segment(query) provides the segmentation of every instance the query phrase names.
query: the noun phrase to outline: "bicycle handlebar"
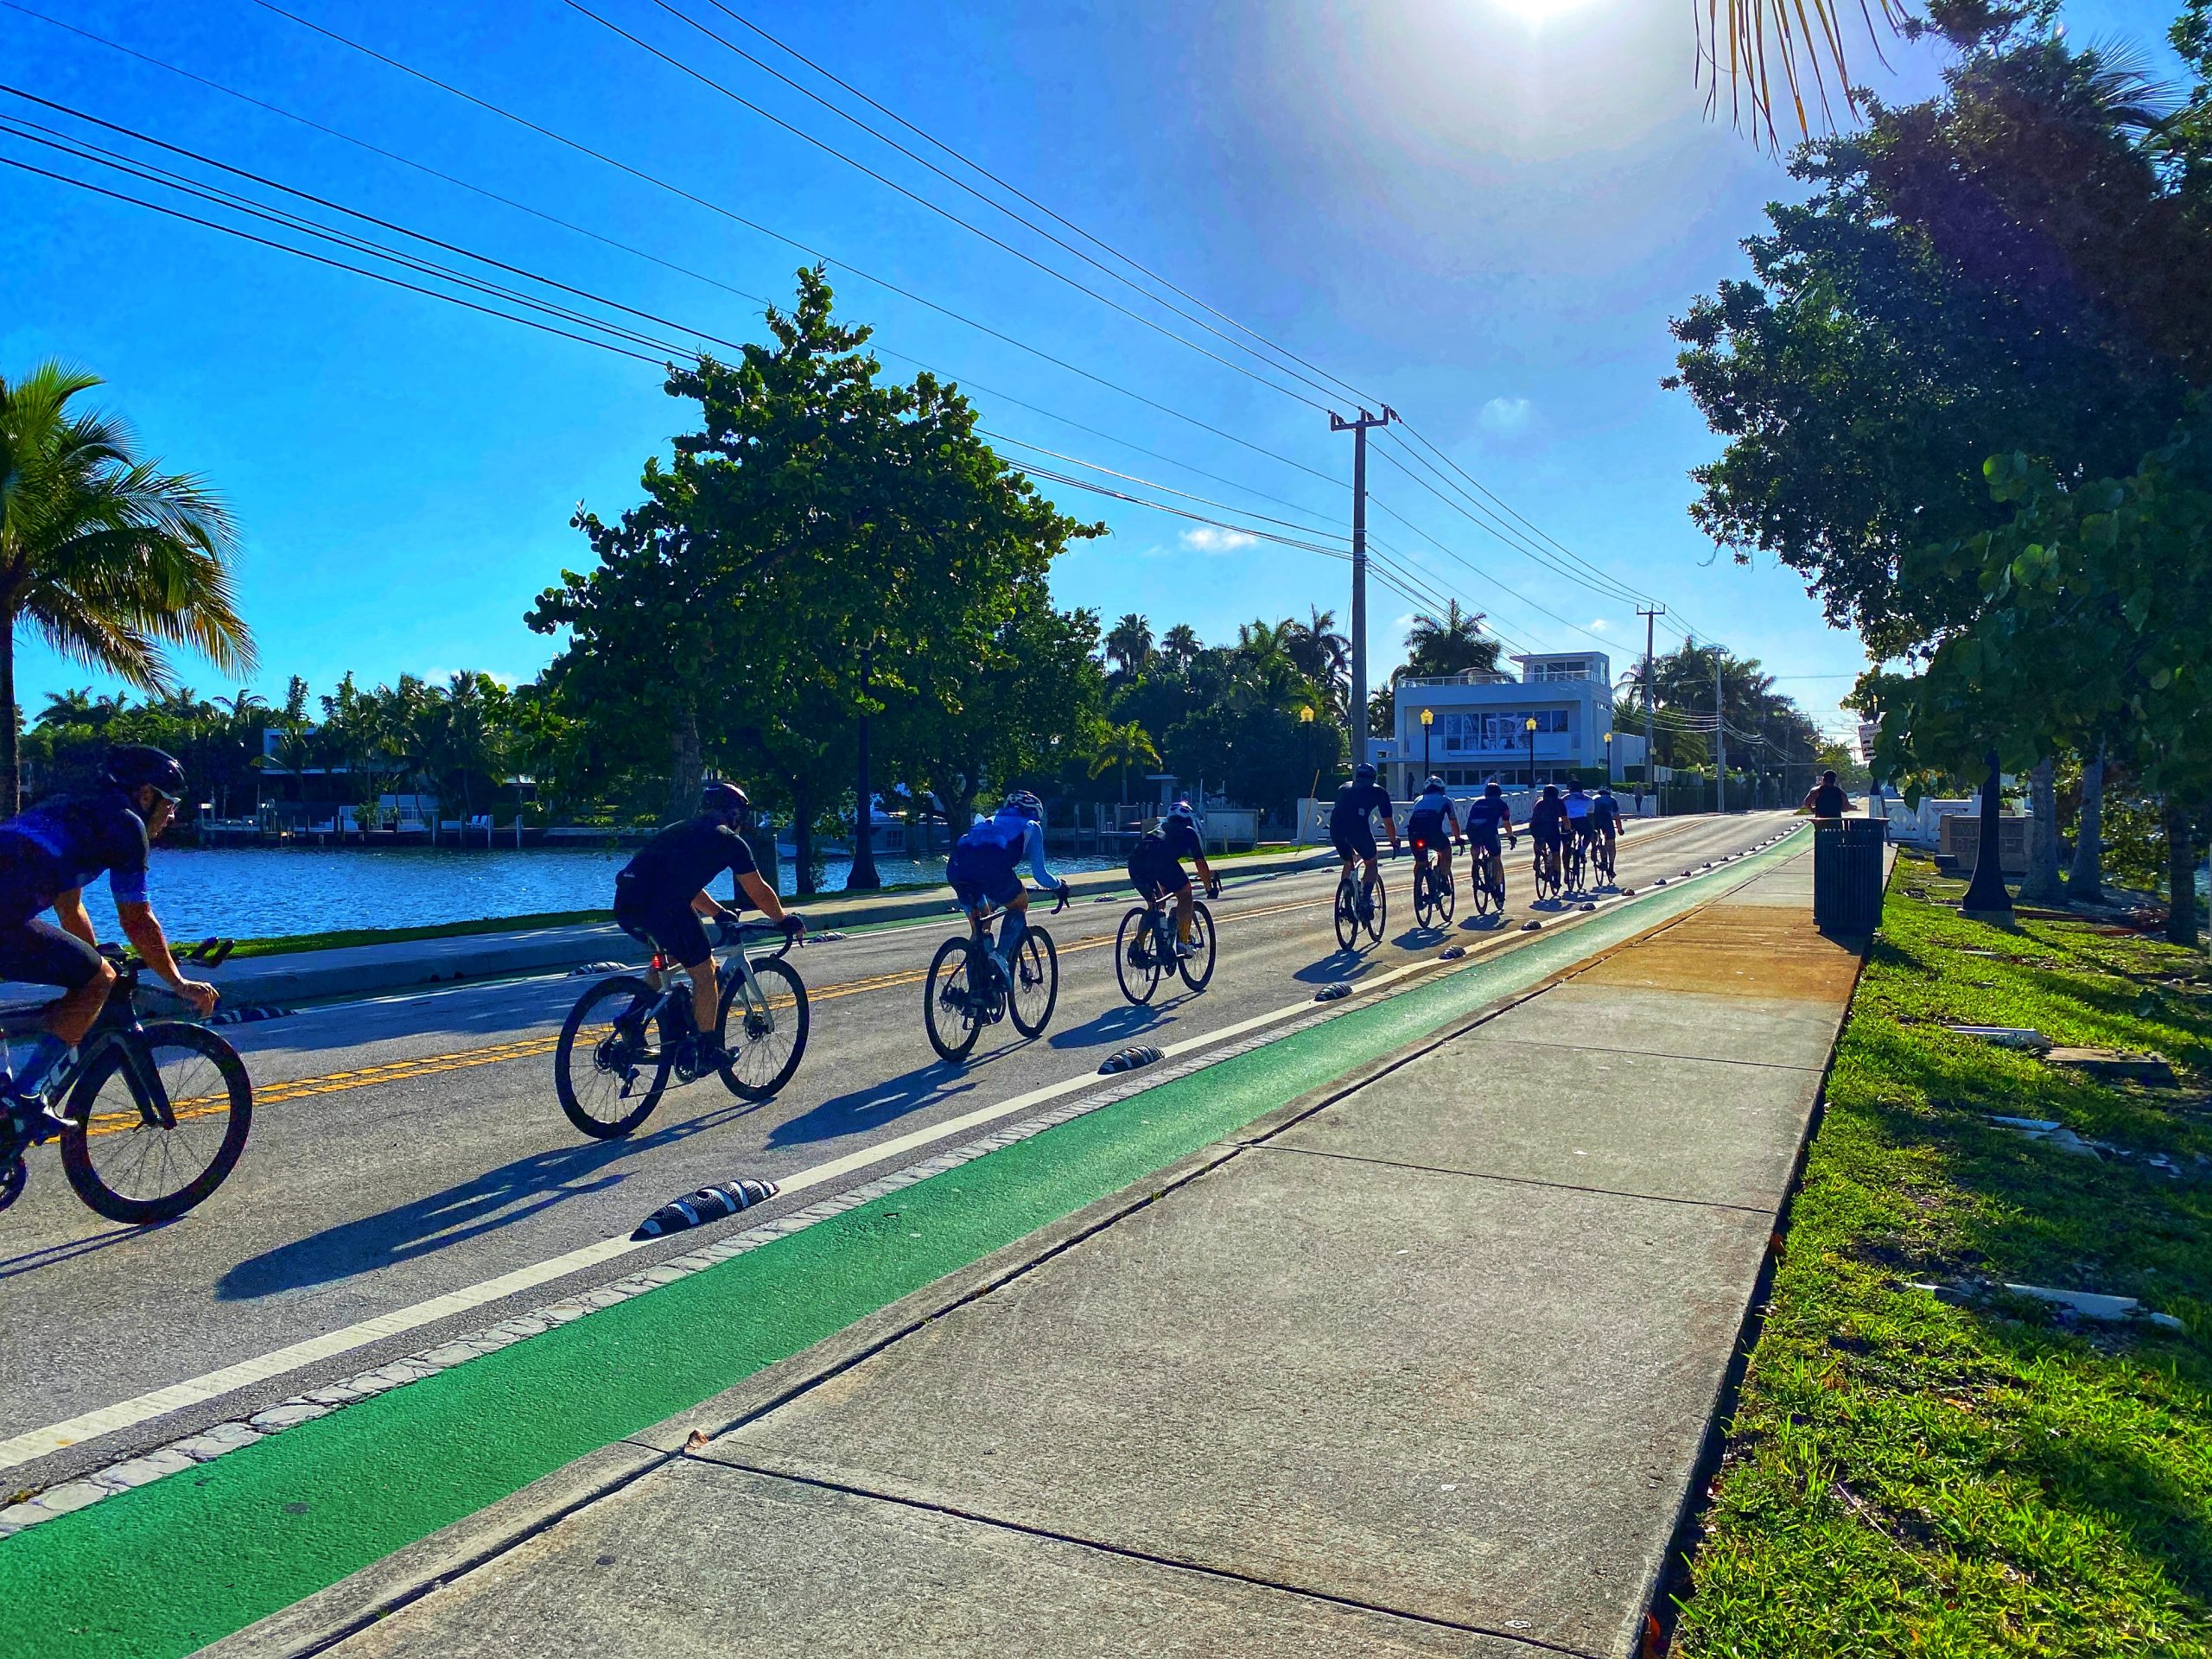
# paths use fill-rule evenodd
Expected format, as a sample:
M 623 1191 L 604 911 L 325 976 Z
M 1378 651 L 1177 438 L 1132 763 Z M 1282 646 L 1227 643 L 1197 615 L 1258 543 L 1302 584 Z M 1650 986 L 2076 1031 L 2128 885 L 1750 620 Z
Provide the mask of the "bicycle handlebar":
M 184 950 L 172 946 L 172 957 L 180 963 L 213 968 L 219 966 L 230 957 L 237 944 L 236 939 L 210 937 Z M 130 947 L 102 942 L 95 947 L 100 955 L 120 969 L 134 973 L 148 967 L 145 958 Z
M 725 921 L 718 923 L 717 948 L 734 946 L 742 948 L 747 936 L 758 937 L 773 932 L 782 935 L 782 944 L 768 957 L 772 960 L 779 960 L 786 957 L 793 947 L 804 944 L 804 933 L 786 930 L 781 924 L 742 922 L 734 925 Z

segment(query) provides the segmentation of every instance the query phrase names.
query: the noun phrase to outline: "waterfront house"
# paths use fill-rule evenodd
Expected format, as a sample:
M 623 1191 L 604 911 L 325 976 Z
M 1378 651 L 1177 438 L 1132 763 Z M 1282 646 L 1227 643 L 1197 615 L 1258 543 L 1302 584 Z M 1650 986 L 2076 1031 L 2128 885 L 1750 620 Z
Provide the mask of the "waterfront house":
M 1608 658 L 1599 652 L 1515 655 L 1519 676 L 1476 669 L 1449 676 L 1402 678 L 1395 685 L 1393 734 L 1384 769 L 1386 783 L 1399 799 L 1414 795 L 1428 772 L 1439 773 L 1453 791 L 1471 790 L 1493 778 L 1510 787 L 1621 778 L 1623 766 L 1641 761 L 1641 734 L 1612 739 L 1612 686 Z

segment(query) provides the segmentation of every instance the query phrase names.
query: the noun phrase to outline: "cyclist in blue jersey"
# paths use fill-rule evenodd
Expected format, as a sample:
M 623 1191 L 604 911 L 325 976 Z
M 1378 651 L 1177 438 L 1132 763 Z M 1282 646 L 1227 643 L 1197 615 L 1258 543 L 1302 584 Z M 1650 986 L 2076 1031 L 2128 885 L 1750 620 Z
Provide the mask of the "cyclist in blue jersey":
M 1590 820 L 1592 833 L 1602 843 L 1604 868 L 1609 880 L 1614 873 L 1618 834 L 1622 816 L 1618 804 L 1608 785 L 1602 785 L 1591 802 Z
M 1491 886 L 1502 895 L 1504 887 L 1501 832 L 1516 847 L 1518 836 L 1499 783 L 1493 779 L 1485 784 L 1483 796 L 1468 804 L 1464 836 L 1474 861 L 1473 880 L 1481 883 L 1488 875 Z
M 1154 829 L 1140 837 L 1126 864 L 1131 880 L 1147 902 L 1158 903 L 1172 894 L 1175 901 L 1177 956 L 1187 957 L 1197 953 L 1192 937 L 1195 903 L 1192 880 L 1179 861 L 1185 856 L 1192 858 L 1207 886 L 1209 898 L 1218 898 L 1221 883 L 1205 857 L 1194 810 L 1187 800 L 1178 799 Z
M 1435 875 L 1440 886 L 1449 884 L 1452 840 L 1460 832 L 1456 813 L 1442 778 L 1432 774 L 1426 781 L 1421 793 L 1411 804 L 1407 823 L 1407 835 L 1418 861 L 1426 848 L 1436 849 Z
M 1571 784 L 1561 804 L 1566 817 L 1567 835 L 1573 838 L 1586 861 L 1591 851 L 1592 830 L 1592 801 L 1579 781 Z
M 1554 884 L 1562 878 L 1561 853 L 1567 830 L 1567 816 L 1556 785 L 1545 785 L 1541 798 L 1532 808 L 1529 824 L 1537 864 Z
M 1332 807 L 1330 825 L 1331 840 L 1347 873 L 1355 858 L 1363 861 L 1364 873 L 1357 911 L 1362 921 L 1370 920 L 1373 913 L 1372 891 L 1379 880 L 1378 850 L 1372 827 L 1371 814 L 1380 810 L 1395 854 L 1401 845 L 1389 793 L 1376 782 L 1376 768 L 1364 762 L 1357 767 L 1352 779 L 1340 788 Z
M 100 790 L 45 799 L 0 827 L 0 979 L 58 987 L 66 994 L 48 1010 L 41 1032 L 9 1083 L 0 1106 L 14 1121 L 16 1132 L 35 1142 L 60 1132 L 67 1122 L 45 1097 L 66 1080 L 66 1065 L 102 1009 L 118 972 L 97 950 L 98 938 L 83 904 L 82 888 L 105 873 L 122 930 L 151 969 L 203 1017 L 212 1011 L 219 996 L 213 986 L 184 977 L 148 901 L 149 844 L 166 827 L 186 785 L 181 764 L 162 750 L 126 745 L 110 752 Z M 40 918 L 50 908 L 54 922 Z
M 1045 858 L 1041 801 L 1033 791 L 1020 790 L 1010 794 L 992 817 L 976 823 L 957 841 L 948 861 L 948 876 L 957 902 L 976 924 L 988 906 L 1001 906 L 1005 913 L 994 954 L 1007 984 L 1014 982 L 1010 965 L 1026 928 L 1029 896 L 1020 880 L 1019 867 L 1026 860 L 1039 887 L 1057 894 L 1056 913 L 1069 903 L 1070 885 L 1050 872 Z

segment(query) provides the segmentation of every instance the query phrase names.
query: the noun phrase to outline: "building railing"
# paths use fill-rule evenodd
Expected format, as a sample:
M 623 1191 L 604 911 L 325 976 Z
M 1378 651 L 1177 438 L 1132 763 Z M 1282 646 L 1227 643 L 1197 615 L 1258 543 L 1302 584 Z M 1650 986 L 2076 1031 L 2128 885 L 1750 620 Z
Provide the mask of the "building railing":
M 1408 677 L 1395 682 L 1398 688 L 1481 684 L 1518 684 L 1522 683 L 1512 676 L 1500 671 L 1471 669 L 1448 675 L 1431 677 Z

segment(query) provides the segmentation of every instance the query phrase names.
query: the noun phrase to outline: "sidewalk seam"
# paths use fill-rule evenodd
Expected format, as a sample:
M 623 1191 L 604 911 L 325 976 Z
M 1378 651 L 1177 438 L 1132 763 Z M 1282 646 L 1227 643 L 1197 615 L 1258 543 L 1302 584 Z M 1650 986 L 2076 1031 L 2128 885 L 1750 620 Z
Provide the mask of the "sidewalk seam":
M 1270 1141 L 1251 1143 L 1254 1149 L 1300 1156 L 1317 1157 L 1470 1180 L 1486 1181 L 1669 1205 L 1725 1211 L 1763 1217 L 1771 1213 L 1763 1206 L 1669 1195 L 1645 1193 L 1536 1178 L 1445 1167 L 1313 1147 L 1279 1146 Z
M 938 1515 L 1026 1536 L 1062 1543 L 1102 1554 L 1375 1614 L 1430 1628 L 1482 1636 L 1574 1659 L 1605 1659 L 1585 1649 L 1550 1643 L 1513 1631 L 1435 1617 L 1318 1590 L 1012 1521 L 944 1503 L 891 1494 L 826 1478 L 760 1467 L 730 1459 L 691 1458 L 678 1453 L 680 1460 Z
M 1559 1043 L 1530 1037 L 1494 1036 L 1484 1040 L 1495 1044 L 1541 1047 L 1561 1052 L 1611 1053 L 1692 1063 L 1797 1071 L 1824 1076 L 1826 1067 L 1724 1057 L 1669 1053 L 1594 1045 Z M 1690 991 L 1674 991 L 1672 995 L 1698 995 L 1712 994 Z

